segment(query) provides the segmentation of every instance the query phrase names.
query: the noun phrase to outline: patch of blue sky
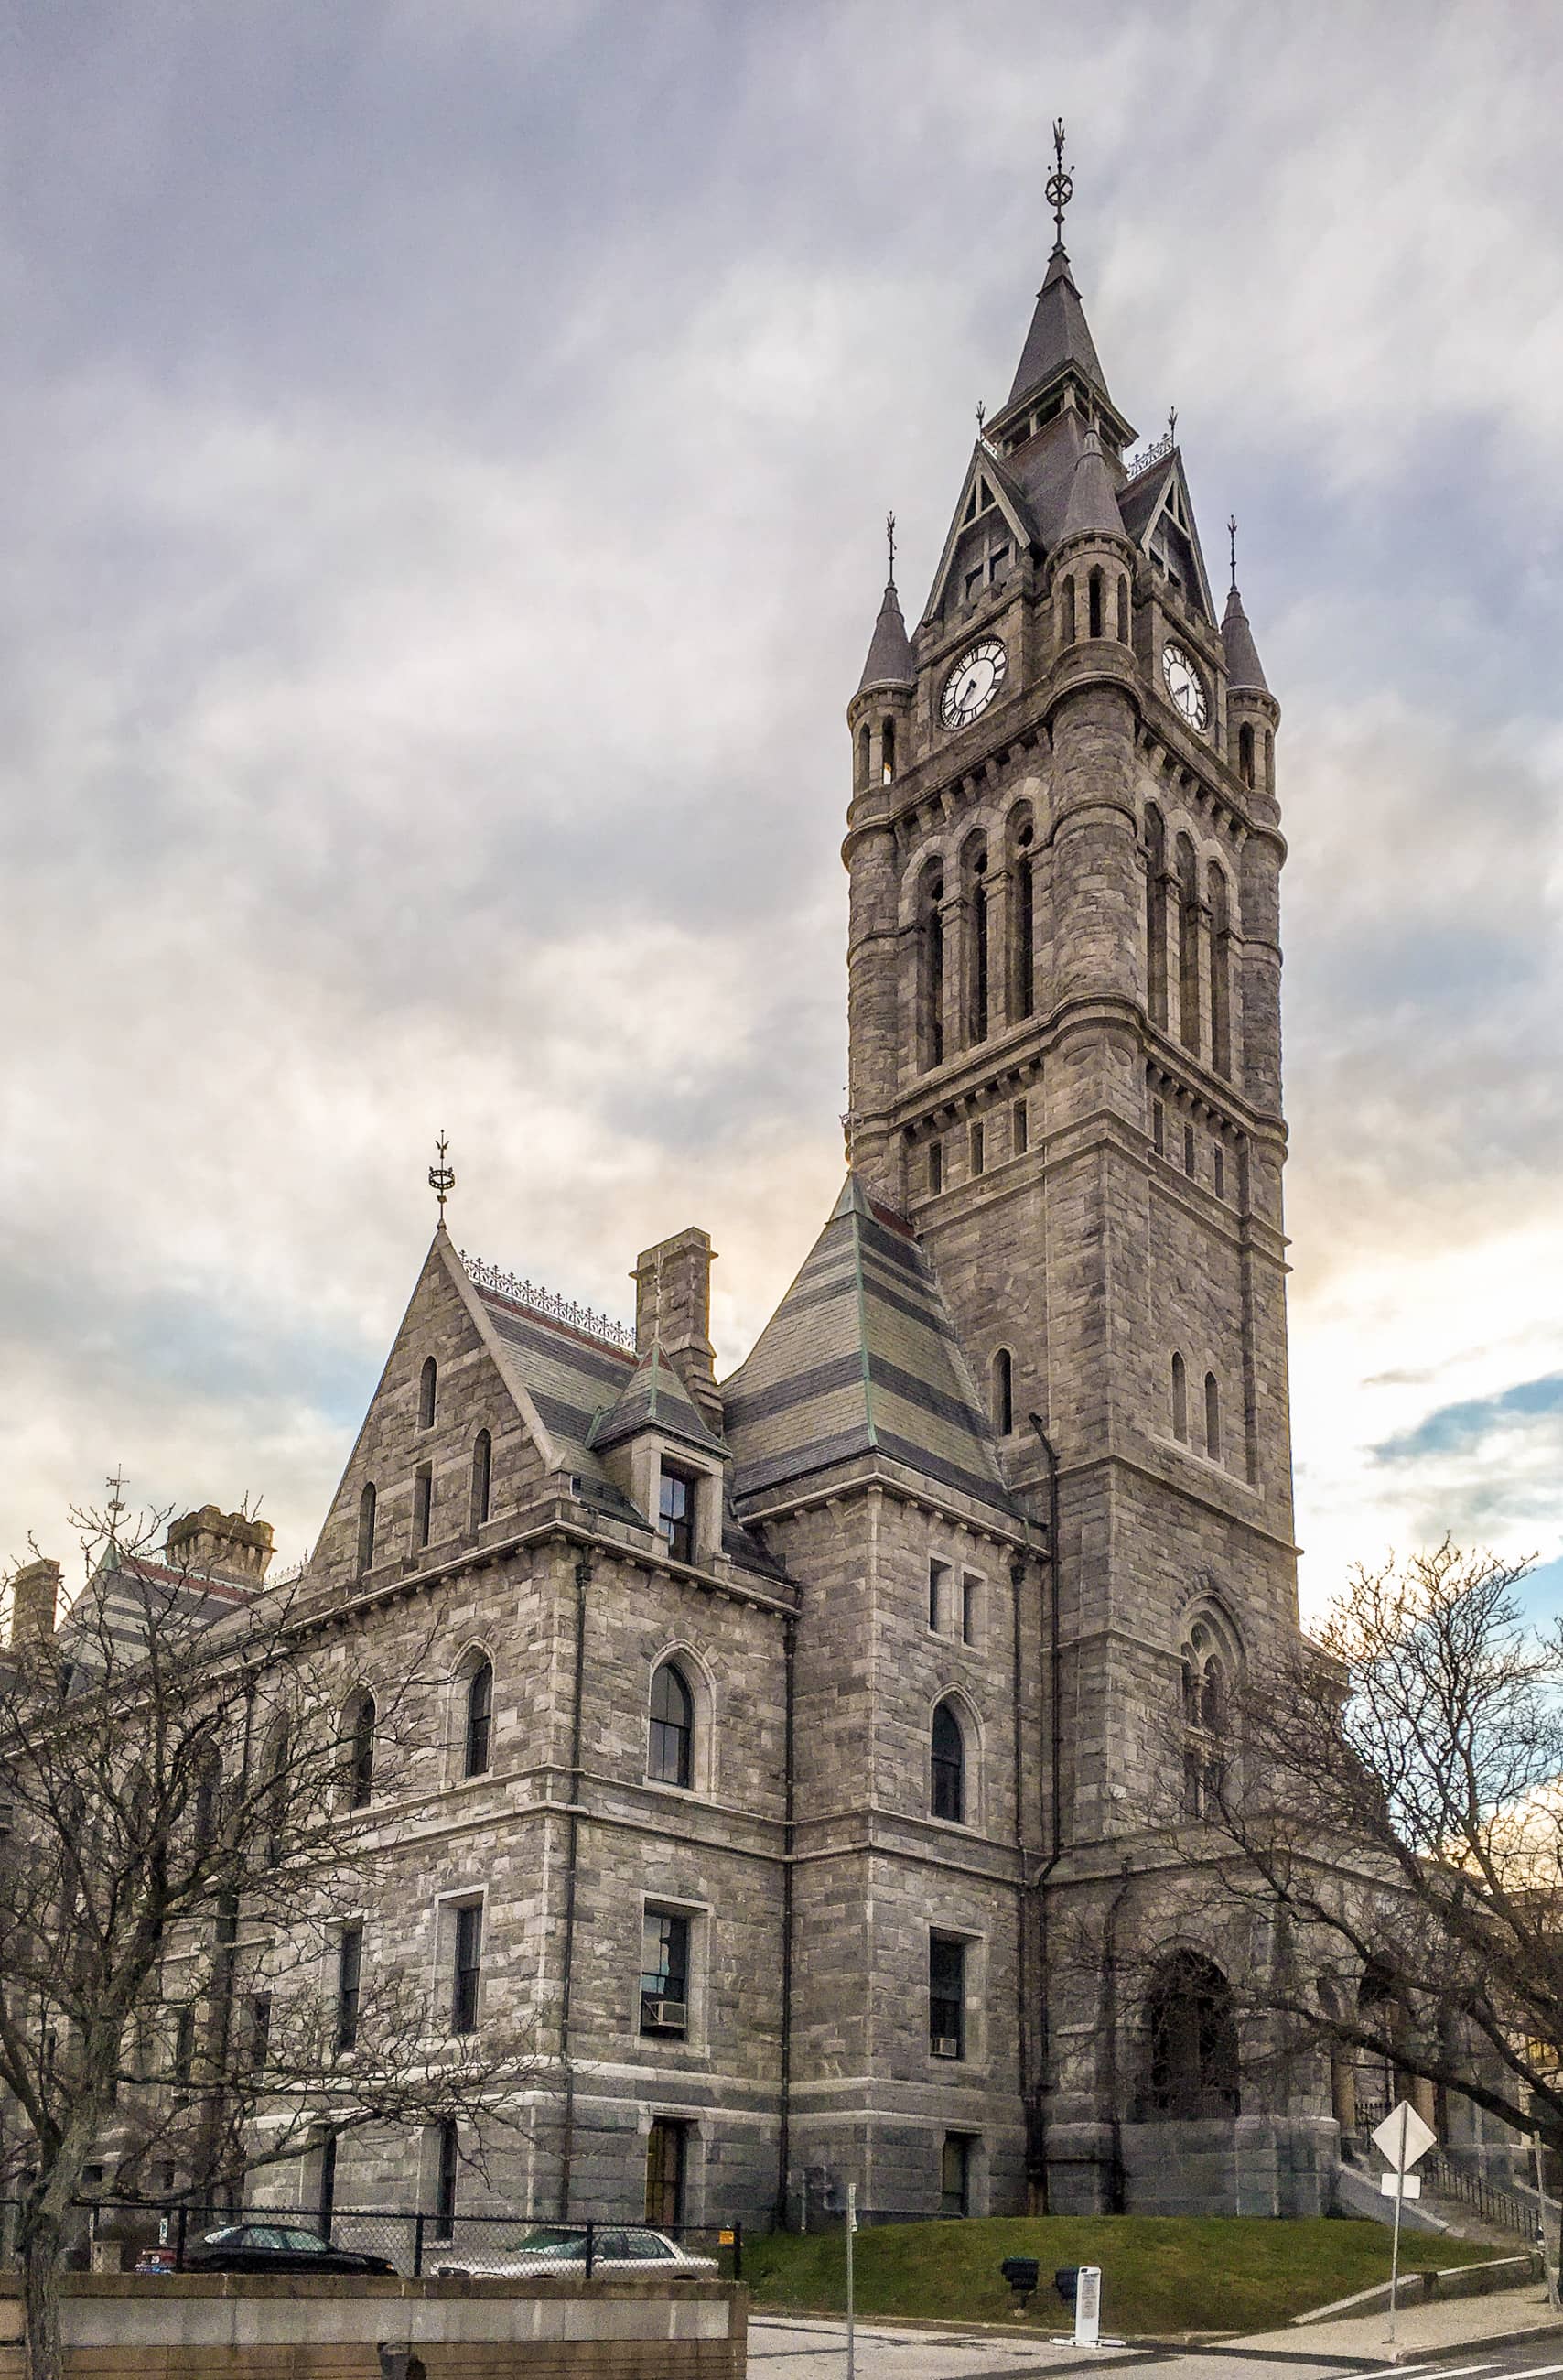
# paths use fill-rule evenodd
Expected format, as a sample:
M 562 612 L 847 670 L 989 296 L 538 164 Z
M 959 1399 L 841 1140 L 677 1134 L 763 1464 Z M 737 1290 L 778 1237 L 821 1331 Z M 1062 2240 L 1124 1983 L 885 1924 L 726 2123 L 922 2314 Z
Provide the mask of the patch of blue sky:
M 1492 1432 L 1507 1426 L 1556 1415 L 1563 1423 L 1563 1373 L 1554 1373 L 1515 1385 L 1490 1397 L 1460 1401 L 1436 1409 L 1412 1428 L 1384 1440 L 1371 1450 L 1375 1459 L 1382 1463 L 1404 1462 L 1466 1451 Z
M 1517 1598 L 1526 1619 L 1533 1624 L 1545 1626 L 1563 1618 L 1563 1552 L 1552 1559 L 1542 1561 L 1529 1572 L 1517 1590 Z

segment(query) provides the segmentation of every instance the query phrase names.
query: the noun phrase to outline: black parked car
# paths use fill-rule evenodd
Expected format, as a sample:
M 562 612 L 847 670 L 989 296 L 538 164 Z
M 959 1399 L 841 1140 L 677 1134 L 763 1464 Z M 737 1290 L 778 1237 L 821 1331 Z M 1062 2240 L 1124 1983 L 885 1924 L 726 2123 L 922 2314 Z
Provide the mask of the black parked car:
M 300 2273 L 394 2276 L 397 2267 L 381 2255 L 333 2246 L 319 2234 L 303 2227 L 278 2222 L 250 2221 L 223 2227 L 187 2245 L 184 2262 L 187 2270 L 242 2273 Z

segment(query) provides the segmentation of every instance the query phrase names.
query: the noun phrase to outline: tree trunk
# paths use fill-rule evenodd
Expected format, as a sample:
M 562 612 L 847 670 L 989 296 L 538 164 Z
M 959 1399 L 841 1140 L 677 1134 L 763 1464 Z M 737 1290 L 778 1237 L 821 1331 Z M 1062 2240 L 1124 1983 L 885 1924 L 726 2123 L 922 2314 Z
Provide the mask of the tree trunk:
M 59 2274 L 63 2241 L 59 2219 L 50 2215 L 30 2211 L 24 2225 L 26 2343 L 28 2380 L 63 2380 L 64 2365 L 60 2326 Z

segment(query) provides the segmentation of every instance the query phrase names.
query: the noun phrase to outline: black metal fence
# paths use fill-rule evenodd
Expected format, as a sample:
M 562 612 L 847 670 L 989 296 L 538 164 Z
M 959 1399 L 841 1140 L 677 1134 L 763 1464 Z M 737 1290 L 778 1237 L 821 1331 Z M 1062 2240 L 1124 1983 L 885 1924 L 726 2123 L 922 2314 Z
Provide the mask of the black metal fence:
M 571 2224 L 506 2214 L 442 2216 L 415 2210 L 231 2207 L 194 2204 L 96 2199 L 75 2203 L 66 2247 L 68 2267 L 135 2271 L 152 2280 L 161 2274 L 201 2269 L 296 2271 L 341 2269 L 344 2258 L 373 2258 L 403 2277 L 465 2274 L 477 2277 L 743 2277 L 743 2225 L 654 2226 L 626 2218 Z M 0 2265 L 16 2268 L 20 2205 L 0 2200 Z
M 1464 2202 L 1487 2221 L 1533 2243 L 1537 2236 L 1541 2211 L 1536 2199 L 1499 2186 L 1458 2164 L 1444 2151 L 1436 2149 L 1428 2155 L 1424 2169 L 1436 2191 Z

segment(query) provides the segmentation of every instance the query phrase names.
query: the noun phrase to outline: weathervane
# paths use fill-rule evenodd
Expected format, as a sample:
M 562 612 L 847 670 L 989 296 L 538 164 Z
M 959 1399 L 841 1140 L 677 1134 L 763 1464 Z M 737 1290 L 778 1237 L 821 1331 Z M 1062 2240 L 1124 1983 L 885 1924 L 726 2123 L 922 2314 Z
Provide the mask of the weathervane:
M 448 1165 L 448 1143 L 442 1129 L 437 1142 L 437 1163 L 430 1168 L 428 1178 L 430 1187 L 435 1191 L 438 1198 L 440 1223 L 443 1226 L 445 1203 L 448 1196 L 455 1185 L 456 1177 L 454 1170 Z
M 1058 248 L 1062 248 L 1062 230 L 1064 212 L 1073 194 L 1072 179 L 1063 164 L 1065 130 L 1063 120 L 1060 116 L 1053 124 L 1053 140 L 1055 153 L 1055 169 L 1045 184 L 1045 196 L 1054 213 Z
M 893 510 L 888 513 L 886 520 L 886 529 L 889 552 L 889 582 L 891 587 L 895 585 L 894 575 L 896 544 L 895 536 L 895 517 Z
M 1237 525 L 1234 515 L 1230 516 L 1228 525 L 1230 559 L 1230 583 L 1232 590 L 1236 591 L 1236 564 L 1235 557 Z
M 1168 419 L 1168 437 L 1170 443 L 1176 444 L 1176 429 L 1178 415 L 1176 405 L 1169 406 Z

